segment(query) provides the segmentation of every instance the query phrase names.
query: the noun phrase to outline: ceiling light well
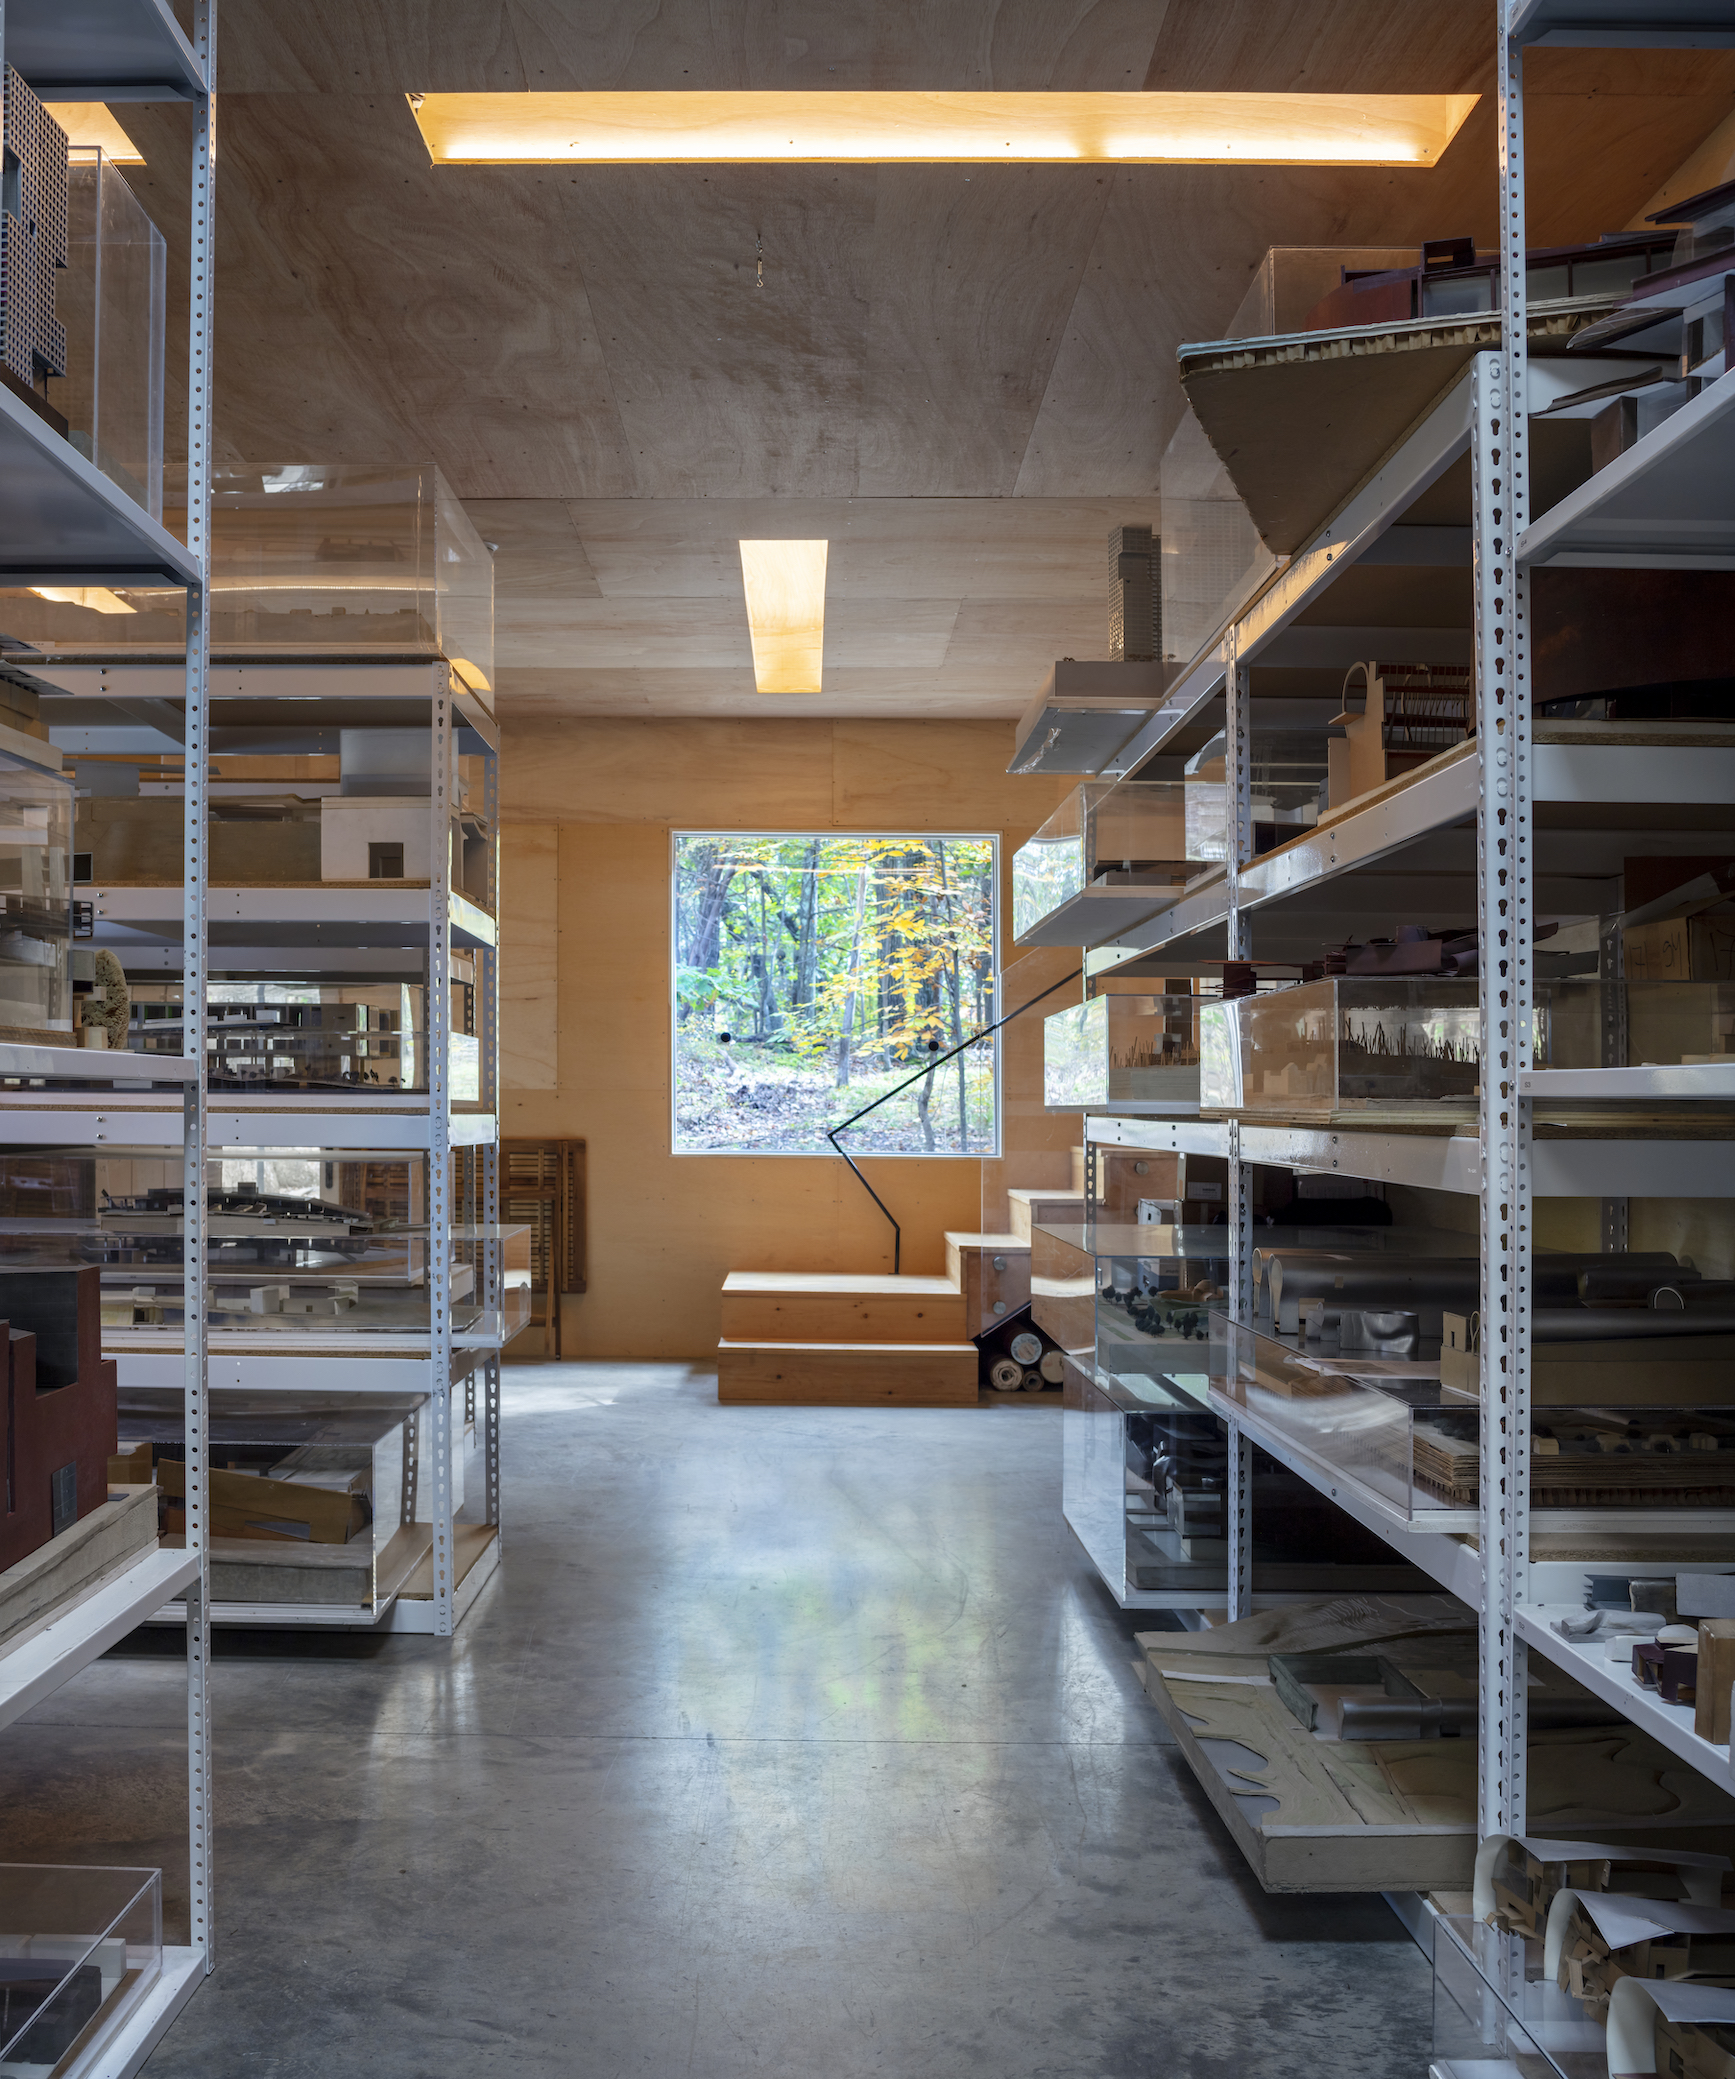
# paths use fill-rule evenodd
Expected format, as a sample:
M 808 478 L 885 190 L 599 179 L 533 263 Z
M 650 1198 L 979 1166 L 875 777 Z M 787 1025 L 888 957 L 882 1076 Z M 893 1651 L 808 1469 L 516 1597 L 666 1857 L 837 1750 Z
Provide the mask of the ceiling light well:
M 760 693 L 816 694 L 821 692 L 826 575 L 829 543 L 825 540 L 743 540 L 739 546 L 756 684 Z
M 434 165 L 791 162 L 1070 163 L 1433 166 L 1476 104 L 1477 95 L 1163 92 L 1083 93 L 836 91 L 663 91 L 426 93 L 406 96 Z
M 145 164 L 143 154 L 133 142 L 111 110 L 103 103 L 45 103 L 47 114 L 66 131 L 70 149 L 100 147 L 105 157 L 113 164 L 141 166 Z

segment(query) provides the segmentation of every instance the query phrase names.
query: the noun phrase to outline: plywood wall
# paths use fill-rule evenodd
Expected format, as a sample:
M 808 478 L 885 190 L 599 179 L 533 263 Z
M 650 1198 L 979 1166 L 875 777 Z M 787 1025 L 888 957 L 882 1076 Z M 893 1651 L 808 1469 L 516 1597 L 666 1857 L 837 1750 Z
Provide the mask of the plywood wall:
M 1003 867 L 1065 791 L 1055 780 L 1007 776 L 1012 727 L 1004 722 L 526 720 L 506 720 L 503 762 L 503 1134 L 575 1134 L 589 1142 L 589 1292 L 566 1301 L 565 1346 L 571 1355 L 705 1358 L 715 1350 L 721 1281 L 730 1269 L 890 1270 L 890 1231 L 844 1165 L 824 1158 L 673 1156 L 670 1151 L 669 832 L 677 828 L 1000 832 Z M 979 1226 L 983 1165 L 976 1160 L 874 1159 L 862 1167 L 903 1223 L 905 1271 L 942 1271 L 944 1230 Z M 1075 1127 L 1023 1121 L 1022 1141 L 1061 1177 Z

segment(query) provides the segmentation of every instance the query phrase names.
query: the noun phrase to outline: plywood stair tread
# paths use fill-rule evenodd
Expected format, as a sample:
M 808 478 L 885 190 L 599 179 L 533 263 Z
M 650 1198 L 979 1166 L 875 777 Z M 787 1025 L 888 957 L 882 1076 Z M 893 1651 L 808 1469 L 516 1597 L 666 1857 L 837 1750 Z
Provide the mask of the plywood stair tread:
M 978 1354 L 975 1344 L 967 1341 L 948 1341 L 885 1343 L 870 1341 L 748 1339 L 736 1340 L 725 1338 L 719 1341 L 718 1348 L 724 1352 L 746 1351 L 847 1353 L 885 1357 L 903 1354 L 968 1353 L 973 1361 Z
M 971 1341 L 922 1341 L 742 1340 L 725 1337 L 717 1346 L 719 1403 L 856 1407 L 973 1407 L 979 1402 L 979 1354 Z
M 1009 1253 L 1028 1253 L 1031 1247 L 1030 1238 L 1012 1233 L 979 1233 L 947 1231 L 944 1236 L 945 1242 L 958 1248 Z
M 936 1297 L 957 1296 L 958 1288 L 952 1280 L 939 1276 L 873 1274 L 769 1272 L 730 1271 L 722 1287 L 726 1294 L 778 1295 L 783 1294 L 806 1294 L 848 1297 Z

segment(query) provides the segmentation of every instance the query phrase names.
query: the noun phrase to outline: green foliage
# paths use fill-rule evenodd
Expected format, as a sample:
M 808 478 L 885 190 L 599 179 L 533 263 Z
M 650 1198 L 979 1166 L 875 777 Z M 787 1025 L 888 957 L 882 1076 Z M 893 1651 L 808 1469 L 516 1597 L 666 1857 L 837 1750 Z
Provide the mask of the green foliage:
M 676 1147 L 710 1149 L 824 1146 L 823 1131 L 993 1019 L 994 844 L 989 838 L 769 837 L 703 834 L 678 838 L 675 865 Z M 851 1134 L 851 1148 L 906 1148 L 911 1152 L 979 1152 L 994 1145 L 992 1042 L 985 1043 L 937 1071 Z

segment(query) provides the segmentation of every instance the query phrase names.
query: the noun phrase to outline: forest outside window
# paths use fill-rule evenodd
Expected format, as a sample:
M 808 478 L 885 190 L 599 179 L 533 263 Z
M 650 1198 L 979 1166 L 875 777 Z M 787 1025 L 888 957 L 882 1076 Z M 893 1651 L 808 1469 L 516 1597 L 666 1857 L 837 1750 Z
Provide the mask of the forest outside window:
M 983 836 L 681 833 L 673 839 L 673 1148 L 676 1153 L 831 1154 L 825 1132 L 903 1083 L 908 1086 L 851 1129 L 845 1141 L 853 1154 L 980 1156 L 998 1151 L 996 1042 L 989 1038 L 945 1058 L 995 1018 L 997 839 Z

